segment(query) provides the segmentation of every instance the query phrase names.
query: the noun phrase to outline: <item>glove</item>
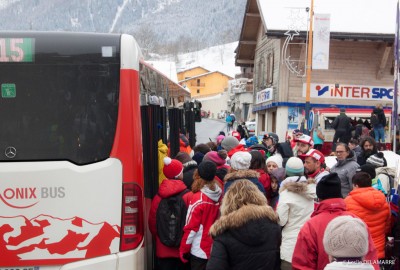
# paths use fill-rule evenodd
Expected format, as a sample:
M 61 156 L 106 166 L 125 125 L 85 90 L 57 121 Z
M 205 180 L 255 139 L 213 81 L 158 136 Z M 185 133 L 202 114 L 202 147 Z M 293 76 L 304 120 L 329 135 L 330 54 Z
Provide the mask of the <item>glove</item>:
M 189 257 L 188 259 L 189 255 L 188 253 L 183 254 L 185 253 L 180 252 L 180 258 L 183 263 L 188 263 L 188 262 Z

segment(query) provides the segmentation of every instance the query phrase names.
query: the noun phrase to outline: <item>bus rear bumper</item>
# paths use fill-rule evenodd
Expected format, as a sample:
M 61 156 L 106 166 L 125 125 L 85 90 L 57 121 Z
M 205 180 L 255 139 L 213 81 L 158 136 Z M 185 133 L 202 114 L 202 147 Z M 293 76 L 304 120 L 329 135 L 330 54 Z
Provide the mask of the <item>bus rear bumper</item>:
M 64 265 L 58 269 L 63 270 L 108 270 L 112 269 L 119 270 L 145 270 L 145 249 L 142 242 L 137 249 L 133 250 L 105 256 L 79 261 Z M 50 270 L 50 268 L 43 268 L 39 268 L 45 270 Z

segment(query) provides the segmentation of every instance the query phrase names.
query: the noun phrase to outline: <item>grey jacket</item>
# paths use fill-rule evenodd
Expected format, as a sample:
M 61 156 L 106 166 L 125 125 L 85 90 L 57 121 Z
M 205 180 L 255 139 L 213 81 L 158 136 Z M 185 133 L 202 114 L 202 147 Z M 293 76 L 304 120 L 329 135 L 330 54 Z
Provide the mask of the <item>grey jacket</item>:
M 330 172 L 336 172 L 338 175 L 341 181 L 341 190 L 343 198 L 345 198 L 353 188 L 352 177 L 355 175 L 356 171 L 359 167 L 359 165 L 353 151 L 351 151 L 351 153 L 347 159 L 343 160 L 338 160 L 336 164 L 331 168 Z

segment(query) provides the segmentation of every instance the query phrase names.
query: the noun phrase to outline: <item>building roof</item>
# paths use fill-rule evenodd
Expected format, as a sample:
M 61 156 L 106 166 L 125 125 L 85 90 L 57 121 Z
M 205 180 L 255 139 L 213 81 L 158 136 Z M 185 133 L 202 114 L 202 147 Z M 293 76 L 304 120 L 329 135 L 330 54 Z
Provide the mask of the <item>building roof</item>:
M 333 1 L 321 0 L 316 0 L 314 3 L 314 14 L 319 13 L 330 14 L 331 21 L 330 24 L 330 31 L 349 35 L 350 34 L 394 35 L 396 22 L 396 0 L 337 0 Z M 296 25 L 300 31 L 306 31 L 308 26 L 306 8 L 311 6 L 311 0 L 258 0 L 262 20 L 267 33 L 270 31 L 285 31 L 290 29 L 289 25 L 293 25 L 293 21 L 296 21 Z
M 177 83 L 178 81 L 175 62 L 169 61 L 147 61 L 145 62 L 151 65 L 166 77 L 167 77 L 174 82 Z
M 201 66 L 197 66 L 189 68 L 179 71 L 178 74 L 192 70 L 198 68 L 200 68 L 209 72 L 209 70 Z
M 251 66 L 254 64 L 255 48 L 256 50 L 258 28 L 261 22 L 261 18 L 257 2 L 257 0 L 248 0 L 246 5 L 245 12 L 242 25 L 241 33 L 239 38 L 239 42 L 238 46 L 236 50 L 235 63 L 236 66 Z
M 223 73 L 224 72 L 216 71 L 211 71 L 213 72 L 209 72 L 205 73 L 195 76 L 179 81 L 179 83 L 192 80 L 193 79 L 194 79 L 205 76 L 215 73 L 219 73 L 223 75 L 229 77 L 227 78 L 233 79 L 232 77 L 228 75 Z
M 147 67 L 152 70 L 153 70 L 159 74 L 165 79 L 168 84 L 168 87 L 170 91 L 170 96 L 180 96 L 178 95 L 190 96 L 190 90 L 184 87 L 173 81 L 167 76 L 158 70 L 152 65 L 142 60 L 140 62 Z

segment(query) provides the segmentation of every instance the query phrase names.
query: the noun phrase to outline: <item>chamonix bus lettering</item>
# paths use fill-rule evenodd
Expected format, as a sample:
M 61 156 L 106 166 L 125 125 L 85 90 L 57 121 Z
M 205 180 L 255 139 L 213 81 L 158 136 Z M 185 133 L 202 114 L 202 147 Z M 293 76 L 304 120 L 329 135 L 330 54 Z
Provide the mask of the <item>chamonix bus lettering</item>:
M 1 200 L 11 207 L 27 207 L 25 208 L 31 207 L 42 199 L 48 199 L 65 198 L 65 187 L 43 187 L 39 188 L 35 187 L 19 187 L 17 188 L 5 188 L 0 194 Z

